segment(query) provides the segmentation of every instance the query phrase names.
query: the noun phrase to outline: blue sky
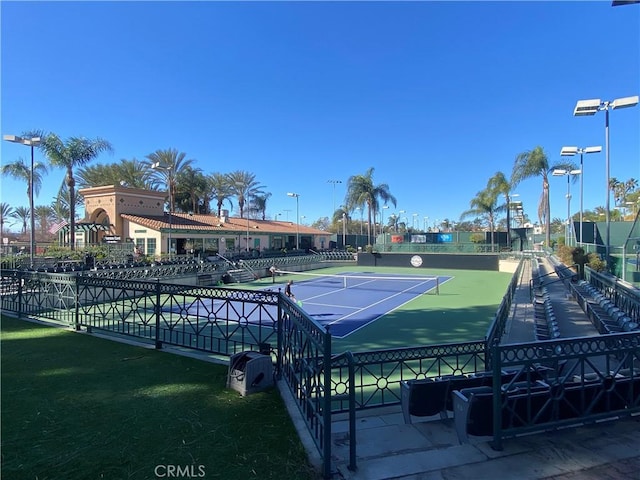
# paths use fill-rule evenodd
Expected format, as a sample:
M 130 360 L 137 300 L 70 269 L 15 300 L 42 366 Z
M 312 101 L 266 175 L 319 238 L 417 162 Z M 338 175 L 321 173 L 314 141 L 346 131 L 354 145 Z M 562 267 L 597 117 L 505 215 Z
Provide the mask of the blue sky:
M 267 216 L 295 220 L 296 202 L 286 192 L 299 192 L 299 212 L 305 224 L 332 213 L 343 201 L 348 178 L 374 168 L 374 182 L 387 183 L 398 204 L 385 211 L 385 218 L 404 209 L 411 225 L 414 212 L 421 225 L 446 218 L 457 221 L 471 199 L 498 170 L 510 175 L 516 154 L 542 145 L 552 164 L 560 161 L 560 147 L 603 145 L 603 152 L 585 156 L 584 208 L 605 205 L 605 113 L 585 118 L 572 116 L 576 100 L 596 98 L 607 100 L 640 94 L 640 4 L 611 8 L 611 2 L 35 2 L 1 2 L 2 79 L 1 134 L 18 134 L 36 128 L 66 136 L 101 137 L 111 142 L 116 152 L 99 156 L 95 164 L 144 157 L 158 149 L 177 148 L 206 173 L 245 170 L 256 174 L 256 178 L 270 193 Z M 621 180 L 640 177 L 640 107 L 610 111 L 610 175 Z M 530 218 L 535 221 L 542 180 L 535 178 L 515 187 Z M 566 178 L 550 177 L 552 217 L 566 218 Z M 15 206 L 28 204 L 24 185 L 3 177 L 1 200 Z M 35 203 L 50 204 L 64 178 L 63 170 L 51 170 Z M 2 141 L 2 163 L 30 157 L 28 148 Z M 572 186 L 572 213 L 579 210 L 579 184 Z

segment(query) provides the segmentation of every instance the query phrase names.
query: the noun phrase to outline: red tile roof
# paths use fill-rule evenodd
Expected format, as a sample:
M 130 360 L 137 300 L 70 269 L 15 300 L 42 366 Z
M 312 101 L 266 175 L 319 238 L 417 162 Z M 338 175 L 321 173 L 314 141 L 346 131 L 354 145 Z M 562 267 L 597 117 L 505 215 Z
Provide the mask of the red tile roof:
M 222 222 L 220 217 L 212 215 L 177 213 L 173 213 L 169 223 L 169 215 L 159 216 L 141 216 L 129 214 L 121 214 L 122 218 L 148 228 L 155 230 L 166 229 L 170 228 L 175 229 L 209 232 L 247 232 L 247 226 L 251 230 L 267 234 L 271 233 L 292 234 L 298 233 L 310 235 L 330 235 L 332 233 L 302 225 L 297 228 L 295 222 L 250 219 L 235 217 L 228 217 Z

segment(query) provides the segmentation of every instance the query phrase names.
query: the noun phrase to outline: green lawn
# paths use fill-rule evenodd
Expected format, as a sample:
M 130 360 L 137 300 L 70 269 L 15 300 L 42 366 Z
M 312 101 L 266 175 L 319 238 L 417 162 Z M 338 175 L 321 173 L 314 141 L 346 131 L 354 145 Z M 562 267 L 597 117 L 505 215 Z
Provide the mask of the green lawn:
M 315 479 L 317 475 L 307 461 L 306 454 L 276 389 L 242 397 L 236 392 L 225 389 L 227 367 L 159 351 L 126 345 L 98 338 L 4 317 L 1 326 L 1 391 L 2 477 L 14 479 L 116 479 L 143 479 L 168 478 L 168 468 L 189 469 L 193 478 L 220 479 Z

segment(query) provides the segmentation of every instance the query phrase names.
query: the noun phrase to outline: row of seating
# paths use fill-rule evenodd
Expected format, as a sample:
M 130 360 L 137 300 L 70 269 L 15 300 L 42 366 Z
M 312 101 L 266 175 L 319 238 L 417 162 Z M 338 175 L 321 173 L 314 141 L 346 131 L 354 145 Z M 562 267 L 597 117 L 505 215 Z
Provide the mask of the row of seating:
M 538 259 L 534 258 L 532 261 L 532 276 L 534 288 L 533 302 L 534 312 L 534 320 L 535 336 L 536 340 L 547 340 L 557 338 L 560 336 L 559 326 L 554 313 L 549 293 L 546 286 L 542 286 L 540 271 L 540 265 Z
M 536 381 L 535 384 L 517 385 L 510 389 L 501 391 L 501 429 L 512 429 L 525 428 L 530 432 L 534 430 L 548 430 L 561 420 L 565 425 L 572 420 L 577 424 L 584 421 L 585 417 L 596 416 L 603 418 L 607 416 L 617 416 L 636 411 L 640 397 L 640 376 L 610 376 L 598 377 L 595 381 L 548 384 L 543 381 Z M 454 424 L 460 443 L 468 442 L 468 436 L 486 436 L 493 435 L 493 389 L 487 386 L 453 391 L 454 415 Z
M 439 377 L 408 380 L 401 381 L 401 404 L 405 423 L 412 423 L 412 416 L 427 417 L 439 414 L 442 419 L 448 418 L 447 411 L 453 411 L 453 399 L 451 395 L 453 391 L 482 386 L 491 387 L 493 383 L 493 374 L 490 370 L 471 374 L 446 375 Z M 533 382 L 555 376 L 550 373 L 555 371 L 551 367 L 538 366 L 528 370 L 511 370 L 503 371 L 501 375 L 501 388 L 509 388 L 516 382 Z
M 573 288 L 579 303 L 598 331 L 602 334 L 625 332 L 640 330 L 640 324 L 634 321 L 626 312 L 621 309 L 609 298 L 587 281 L 581 280 Z

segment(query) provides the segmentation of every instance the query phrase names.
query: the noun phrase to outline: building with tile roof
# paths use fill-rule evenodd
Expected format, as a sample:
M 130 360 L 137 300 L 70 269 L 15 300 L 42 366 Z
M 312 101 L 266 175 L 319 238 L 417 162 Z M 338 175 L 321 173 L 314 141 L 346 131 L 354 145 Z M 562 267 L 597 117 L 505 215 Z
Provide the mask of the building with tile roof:
M 115 185 L 88 188 L 79 190 L 85 201 L 85 220 L 78 225 L 86 225 L 77 231 L 78 245 L 103 242 L 132 242 L 145 255 L 158 255 L 170 252 L 180 254 L 200 252 L 212 255 L 218 253 L 225 255 L 249 252 L 256 257 L 265 250 L 294 250 L 298 244 L 301 250 L 320 250 L 329 248 L 331 233 L 292 222 L 231 217 L 225 209 L 222 216 L 184 213 L 169 213 L 164 211 L 166 193 Z

